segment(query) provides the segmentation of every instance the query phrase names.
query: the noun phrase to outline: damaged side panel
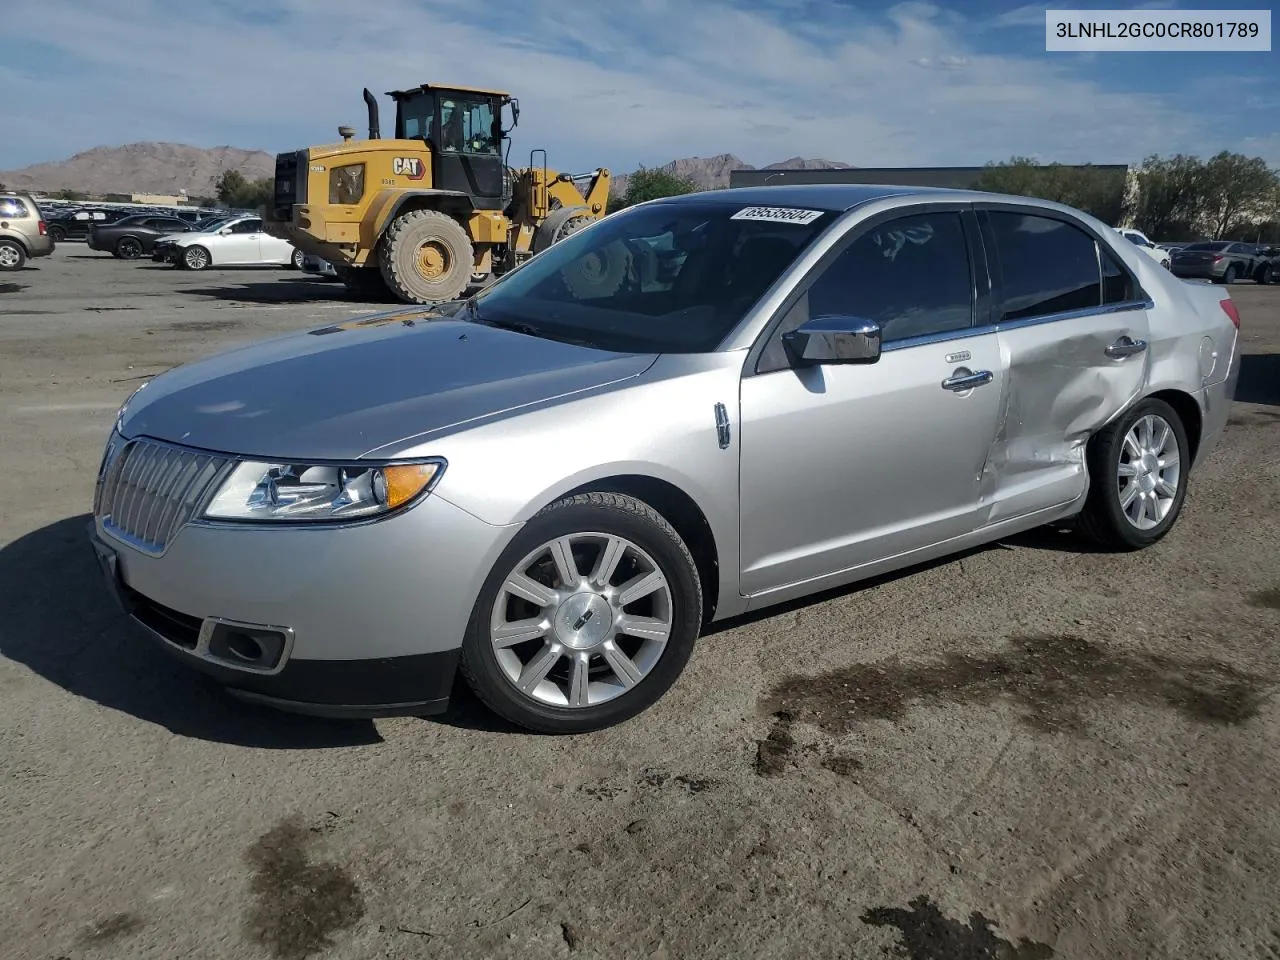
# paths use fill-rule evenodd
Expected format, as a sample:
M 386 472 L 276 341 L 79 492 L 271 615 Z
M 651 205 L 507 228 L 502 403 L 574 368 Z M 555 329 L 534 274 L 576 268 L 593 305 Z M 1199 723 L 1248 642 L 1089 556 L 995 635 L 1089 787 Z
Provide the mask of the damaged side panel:
M 1147 310 L 1137 306 L 1128 310 L 1014 323 L 999 328 L 997 336 L 1007 373 L 1003 389 L 1000 424 L 982 480 L 982 497 L 988 524 L 1075 500 L 1085 493 L 1088 481 L 1084 458 L 1088 437 L 1118 414 L 1143 391 L 1151 350 L 1143 349 L 1120 356 L 1109 355 L 1108 348 L 1131 341 L 1145 345 L 1150 337 Z

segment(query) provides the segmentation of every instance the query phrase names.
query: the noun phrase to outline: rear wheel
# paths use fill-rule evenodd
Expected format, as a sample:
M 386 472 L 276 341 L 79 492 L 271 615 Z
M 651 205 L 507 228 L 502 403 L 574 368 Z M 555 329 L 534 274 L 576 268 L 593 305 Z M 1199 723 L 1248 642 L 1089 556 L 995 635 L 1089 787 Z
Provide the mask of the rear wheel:
M 1237 278 L 1237 272 L 1235 264 L 1230 264 L 1223 275 L 1220 282 L 1224 284 L 1233 284 Z
M 301 270 L 303 267 L 303 263 L 305 255 L 301 249 L 295 248 L 291 258 L 290 265 L 293 269 Z
M 65 229 L 58 225 L 52 225 L 47 227 L 47 234 L 54 243 L 58 243 L 64 241 L 67 235 Z
M 131 237 L 123 237 L 117 242 L 114 253 L 120 258 L 128 260 L 140 258 L 143 251 L 141 242 L 137 238 Z
M 585 493 L 553 503 L 530 520 L 496 562 L 477 599 L 464 640 L 460 669 L 475 693 L 496 712 L 520 726 L 547 733 L 579 733 L 617 724 L 647 709 L 671 687 L 688 662 L 701 625 L 702 590 L 693 558 L 680 536 L 660 514 L 642 501 L 614 493 Z
M 397 217 L 383 236 L 380 260 L 382 276 L 392 293 L 407 303 L 433 303 L 457 299 L 468 287 L 474 266 L 474 254 L 471 241 L 465 229 L 448 214 L 433 210 L 415 210 Z
M 1103 547 L 1118 551 L 1135 550 L 1147 547 L 1164 537 L 1175 523 L 1185 498 L 1190 462 L 1189 444 L 1182 420 L 1172 406 L 1161 400 L 1150 398 L 1142 401 L 1099 433 L 1091 441 L 1086 455 L 1091 483 L 1086 503 L 1077 523 L 1082 533 Z
M 1264 264 L 1259 272 L 1257 280 L 1258 283 L 1264 285 L 1270 284 L 1273 280 L 1273 269 L 1270 263 Z
M 27 258 L 24 248 L 15 241 L 7 240 L 0 240 L 0 270 L 9 271 L 19 270 L 24 266 Z

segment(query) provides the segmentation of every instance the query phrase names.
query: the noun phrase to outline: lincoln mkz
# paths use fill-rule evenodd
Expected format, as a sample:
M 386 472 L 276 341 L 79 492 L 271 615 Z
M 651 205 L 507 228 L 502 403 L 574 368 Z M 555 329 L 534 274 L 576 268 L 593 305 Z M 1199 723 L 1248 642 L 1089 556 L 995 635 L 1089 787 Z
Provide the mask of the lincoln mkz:
M 424 715 L 443 710 L 460 675 L 493 710 L 528 729 L 561 734 L 603 728 L 652 707 L 676 682 L 708 624 L 1062 521 L 1110 550 L 1144 549 L 1166 536 L 1181 512 L 1190 474 L 1222 432 L 1238 372 L 1238 311 L 1224 289 L 1178 279 L 1104 223 L 1068 206 L 1024 198 L 943 189 L 824 185 L 733 189 L 654 201 L 615 213 L 562 240 L 466 300 L 379 314 L 252 343 L 169 371 L 145 384 L 121 407 L 97 476 L 91 539 L 114 595 L 163 647 L 247 700 L 328 716 Z

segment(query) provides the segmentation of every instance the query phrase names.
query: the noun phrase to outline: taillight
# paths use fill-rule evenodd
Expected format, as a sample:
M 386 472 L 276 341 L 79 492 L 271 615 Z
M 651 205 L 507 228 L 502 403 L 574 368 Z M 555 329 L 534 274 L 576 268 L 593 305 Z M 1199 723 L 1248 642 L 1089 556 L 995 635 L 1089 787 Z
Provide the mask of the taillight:
M 1238 308 L 1230 298 L 1226 298 L 1220 301 L 1220 306 L 1230 319 L 1236 329 L 1239 330 L 1241 321 Z
M 41 219 L 38 223 L 38 231 L 41 236 L 46 235 L 47 231 L 45 220 Z
M 1224 255 L 1217 255 L 1213 257 L 1212 262 L 1215 263 L 1219 262 L 1224 259 Z

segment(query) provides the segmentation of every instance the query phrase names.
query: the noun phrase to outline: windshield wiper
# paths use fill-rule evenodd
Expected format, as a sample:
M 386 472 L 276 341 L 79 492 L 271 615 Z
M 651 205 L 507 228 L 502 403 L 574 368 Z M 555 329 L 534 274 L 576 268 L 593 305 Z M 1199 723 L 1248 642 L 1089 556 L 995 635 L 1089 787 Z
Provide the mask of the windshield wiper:
M 469 321 L 496 328 L 508 330 L 530 336 L 576 345 L 590 347 L 598 349 L 597 345 L 587 340 L 549 331 L 542 327 L 523 321 L 503 319 L 481 316 L 473 301 L 467 304 L 466 311 Z

